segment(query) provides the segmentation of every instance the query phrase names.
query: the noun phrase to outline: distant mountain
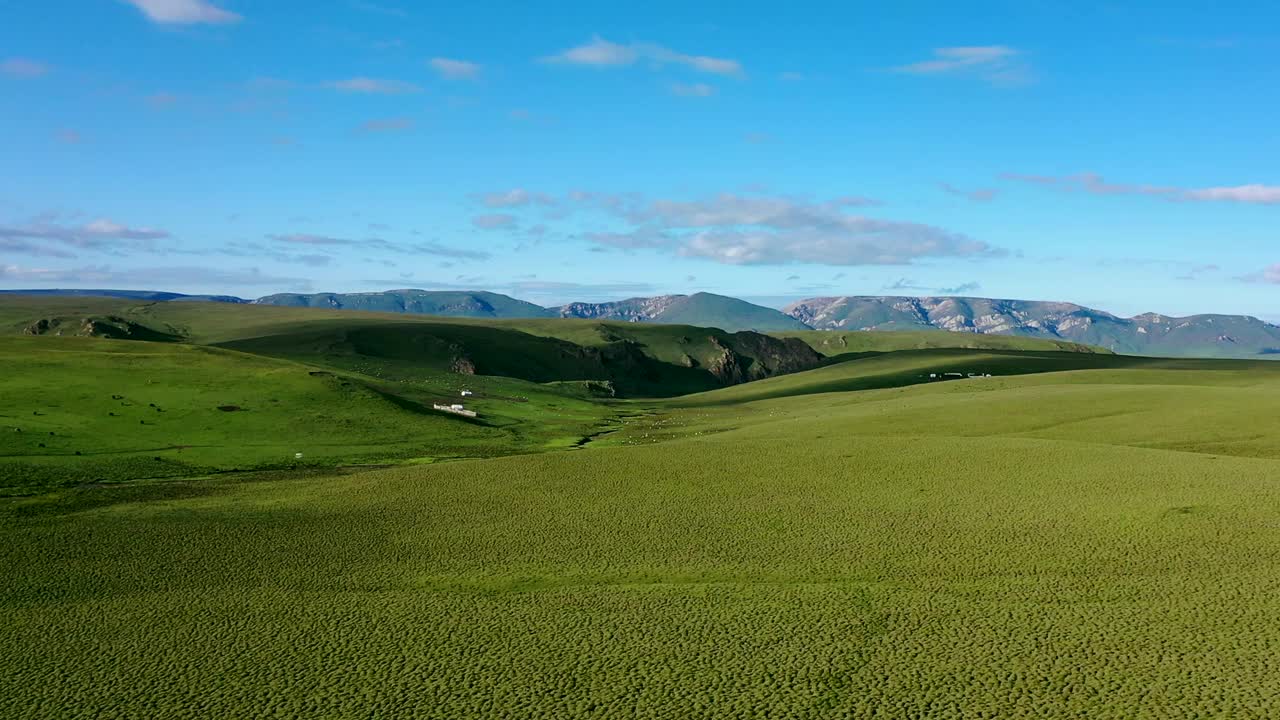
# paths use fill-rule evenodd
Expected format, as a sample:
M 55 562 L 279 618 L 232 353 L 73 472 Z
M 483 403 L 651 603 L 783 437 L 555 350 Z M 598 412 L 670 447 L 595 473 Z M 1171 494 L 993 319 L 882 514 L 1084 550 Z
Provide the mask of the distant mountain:
M 734 298 L 707 293 L 645 297 L 602 303 L 577 302 L 549 309 L 504 295 L 485 291 L 434 291 L 407 289 L 361 293 L 276 294 L 254 300 L 225 296 L 127 290 L 0 290 L 0 295 L 103 296 L 155 302 L 207 301 L 386 312 L 476 318 L 574 318 L 646 323 L 678 324 L 717 328 L 730 332 L 747 330 L 788 333 L 807 330 L 877 331 L 935 329 L 974 334 L 1019 336 L 1101 347 L 1118 353 L 1173 357 L 1255 358 L 1280 360 L 1280 327 L 1252 317 L 1235 315 L 1198 315 L 1178 318 L 1152 313 L 1126 318 L 1072 303 L 959 297 L 912 297 L 844 296 L 813 298 L 794 303 L 780 311 Z
M 278 294 L 255 299 L 253 304 L 339 309 L 479 318 L 530 318 L 555 316 L 548 309 L 504 295 L 488 292 L 452 291 L 429 291 L 413 289 L 402 289 L 379 292 L 360 293 Z
M 1013 335 L 1063 340 L 1093 345 L 1128 354 L 1193 357 L 1274 357 L 1280 353 L 1280 327 L 1249 316 L 1223 315 L 1198 315 L 1179 318 L 1150 313 L 1127 319 L 1071 303 L 952 297 L 897 297 L 845 296 L 812 298 L 795 303 L 783 309 L 790 316 L 818 330 L 909 330 L 932 328 L 971 333 Z
M 78 297 L 110 297 L 160 302 L 177 301 L 200 301 L 234 303 L 245 303 L 249 301 L 234 296 L 218 295 L 191 295 L 169 292 L 155 291 L 102 289 L 20 289 L 16 290 L 0 290 L 0 294 L 11 295 Z
M 694 325 L 705 327 L 713 327 L 732 332 L 745 330 L 768 331 L 809 329 L 804 323 L 777 310 L 756 305 L 734 298 L 707 293 L 696 293 L 692 295 L 670 295 L 602 303 L 573 303 L 552 309 L 560 317 Z

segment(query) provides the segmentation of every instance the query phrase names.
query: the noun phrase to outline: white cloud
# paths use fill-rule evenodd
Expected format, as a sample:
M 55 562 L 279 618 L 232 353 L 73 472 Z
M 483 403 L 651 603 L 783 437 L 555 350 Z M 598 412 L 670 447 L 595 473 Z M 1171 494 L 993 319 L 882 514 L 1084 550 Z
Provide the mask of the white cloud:
M 596 35 L 589 43 L 571 48 L 545 59 L 550 62 L 601 67 L 614 66 L 622 66 L 634 64 L 640 57 L 639 52 L 633 47 L 610 42 Z
M 12 77 L 26 79 L 36 78 L 49 74 L 52 70 L 49 64 L 25 58 L 10 58 L 0 62 L 0 74 Z
M 694 55 L 678 52 L 659 45 L 640 43 L 624 45 L 609 41 L 596 35 L 588 43 L 571 48 L 543 59 L 547 62 L 598 67 L 616 67 L 633 65 L 643 60 L 651 63 L 655 66 L 680 65 L 700 72 L 722 75 L 740 75 L 744 72 L 741 63 L 736 60 L 702 55 Z
M 935 48 L 931 59 L 890 68 L 893 72 L 915 75 L 972 75 L 980 77 L 993 84 L 1002 85 L 1024 84 L 1032 80 L 1030 70 L 1021 60 L 1021 51 L 1002 45 L 987 46 L 968 46 Z
M 1249 282 L 1256 282 L 1280 285 L 1280 263 L 1276 263 L 1256 273 L 1244 276 L 1239 279 Z
M 482 68 L 478 63 L 455 59 L 436 57 L 427 62 L 441 77 L 448 79 L 474 79 L 480 75 Z
M 708 84 L 702 83 L 682 84 L 684 83 L 676 83 L 672 85 L 672 92 L 678 96 L 691 97 L 708 97 L 716 94 L 716 88 Z
M 1199 201 L 1219 201 L 1258 204 L 1280 204 L 1280 186 L 1272 186 L 1256 184 L 1229 187 L 1215 187 L 1186 190 L 1183 199 Z
M 659 249 L 687 257 L 702 258 L 733 265 L 778 265 L 801 263 L 840 265 L 881 265 L 906 264 L 925 258 L 980 258 L 1003 254 L 987 244 L 937 227 L 917 223 L 878 219 L 847 213 L 852 197 L 819 203 L 785 197 L 745 196 L 726 193 L 707 199 L 691 201 L 658 200 L 646 203 L 616 196 L 589 196 L 588 202 L 634 225 L 629 231 L 605 230 L 584 233 L 581 237 L 600 246 L 630 249 Z
M 364 77 L 355 77 L 331 82 L 326 85 L 333 89 L 343 92 L 362 94 L 407 94 L 419 92 L 421 88 L 414 84 L 402 81 Z
M 522 188 L 514 188 L 510 190 L 485 193 L 476 196 L 486 207 L 497 208 L 521 207 L 536 204 L 550 206 L 557 204 L 556 198 L 544 193 L 528 191 Z
M 970 46 L 968 47 L 950 47 L 938 48 L 933 51 L 934 59 L 914 63 L 894 68 L 899 72 L 915 74 L 935 74 L 946 73 L 998 62 L 1018 54 L 1018 51 L 1006 46 Z
M 137 8 L 152 22 L 160 24 L 227 24 L 239 22 L 243 19 L 240 15 L 223 9 L 206 0 L 123 0 Z
M 939 187 L 946 193 L 960 197 L 963 197 L 974 202 L 988 202 L 994 199 L 999 192 L 997 189 L 985 188 L 979 188 L 971 190 L 966 190 L 945 182 L 940 182 Z
M 1095 173 L 1081 173 L 1069 176 L 1049 176 L 1005 173 L 1000 177 L 1020 182 L 1072 191 L 1081 191 L 1098 195 L 1142 195 L 1162 197 L 1174 202 L 1226 202 L 1269 205 L 1280 204 L 1280 186 L 1256 184 L 1199 188 L 1182 188 L 1174 186 L 1162 186 L 1143 184 L 1119 184 L 1106 181 L 1102 176 Z
M 67 251 L 49 247 L 51 243 L 84 250 L 95 250 L 117 251 L 151 247 L 154 241 L 171 238 L 170 233 L 164 230 L 144 227 L 140 228 L 131 227 L 105 218 L 97 219 L 82 225 L 70 225 L 58 224 L 46 216 L 25 224 L 5 226 L 0 226 L 0 239 L 11 252 L 52 256 L 68 256 Z

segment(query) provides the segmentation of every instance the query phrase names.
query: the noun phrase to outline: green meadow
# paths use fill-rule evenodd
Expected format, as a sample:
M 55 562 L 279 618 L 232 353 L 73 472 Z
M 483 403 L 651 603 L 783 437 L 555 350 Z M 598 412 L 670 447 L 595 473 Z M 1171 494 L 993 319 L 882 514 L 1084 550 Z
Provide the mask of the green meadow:
M 417 320 L 289 308 L 21 300 L 0 306 L 0 484 L 0 647 L 0 716 L 18 718 L 1010 718 L 1263 718 L 1279 712 L 1280 674 L 1280 363 L 1123 357 L 1025 339 L 964 348 L 975 338 L 926 333 L 844 334 L 839 346 L 798 334 L 825 358 L 809 369 L 727 386 L 697 374 L 711 350 L 688 326 L 627 327 L 581 322 Z M 56 316 L 79 328 L 86 314 L 131 322 L 172 342 L 21 334 L 35 320 Z M 430 410 L 468 388 L 475 421 Z M 502 375 L 452 372 L 458 348 Z M 596 353 L 625 341 L 632 354 L 621 369 Z

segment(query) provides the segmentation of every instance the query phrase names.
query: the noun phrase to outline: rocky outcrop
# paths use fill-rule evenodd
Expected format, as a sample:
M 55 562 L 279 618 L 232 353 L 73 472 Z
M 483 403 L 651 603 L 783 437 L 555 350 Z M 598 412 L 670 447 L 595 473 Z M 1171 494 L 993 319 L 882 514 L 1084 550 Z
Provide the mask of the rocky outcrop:
M 1247 357 L 1259 355 L 1280 341 L 1280 327 L 1249 316 L 1201 315 L 1180 318 L 1150 313 L 1127 318 L 1071 303 L 956 297 L 895 297 L 849 296 L 809 298 L 784 308 L 784 312 L 818 330 L 858 331 L 932 329 L 981 334 L 1021 335 L 1097 346 L 1118 352 L 1154 355 Z
M 645 298 L 634 298 L 620 301 L 600 303 L 575 302 L 553 309 L 561 318 L 598 319 L 632 322 L 652 322 L 673 304 L 685 299 L 685 295 L 667 295 Z

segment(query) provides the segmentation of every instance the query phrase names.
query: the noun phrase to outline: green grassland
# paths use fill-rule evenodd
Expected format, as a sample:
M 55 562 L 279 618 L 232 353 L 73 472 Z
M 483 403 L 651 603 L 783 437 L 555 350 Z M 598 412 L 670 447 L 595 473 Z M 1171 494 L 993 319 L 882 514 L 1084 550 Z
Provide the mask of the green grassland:
M 1051 351 L 1082 353 L 1113 354 L 1105 349 L 1074 342 L 1013 335 L 994 335 L 951 332 L 943 330 L 910 330 L 866 332 L 853 331 L 807 330 L 772 333 L 777 336 L 799 338 L 824 355 L 839 356 L 854 353 L 951 348 L 961 348 L 975 350 Z
M 320 322 L 349 323 L 344 314 L 270 307 L 295 315 L 211 314 L 196 304 L 145 323 L 185 342 L 149 342 L 41 336 L 0 338 L 0 423 L 24 425 L 1 440 L 0 453 L 34 462 L 30 441 L 45 442 L 43 463 L 68 475 L 58 487 L 0 500 L 0 647 L 0 716 L 19 718 L 249 717 L 1185 718 L 1274 716 L 1280 681 L 1280 365 L 1264 362 L 1164 360 L 1069 351 L 1059 347 L 867 348 L 856 333 L 820 368 L 664 399 L 605 398 L 567 375 L 551 382 L 440 372 L 440 353 L 380 345 L 413 327 L 377 325 L 373 340 L 303 342 Z M 520 333 L 522 350 L 548 342 L 609 346 L 598 322 L 460 325 Z M 103 461 L 109 450 L 174 469 L 127 482 L 80 482 L 76 448 Z M 481 387 L 492 425 L 421 412 L 416 404 L 453 392 L 461 381 Z M 690 331 L 654 326 L 645 352 L 671 355 Z M 345 467 L 372 459 L 381 445 L 394 465 L 381 469 Z M 0 321 L 20 330 L 30 318 L 0 304 Z M 290 469 L 295 446 L 326 461 Z M 107 314 L 141 319 L 149 311 L 126 303 Z M 994 376 L 929 380 L 946 371 Z M 232 465 L 259 473 L 213 474 Z
M 486 457 L 570 446 L 609 422 L 617 411 L 589 398 L 575 385 L 546 386 L 507 378 L 421 373 L 412 381 L 387 379 L 211 347 L 70 337 L 0 337 L 0 487 L 11 493 L 31 488 L 244 470 Z M 464 387 L 476 394 L 466 404 L 482 413 L 482 419 L 470 420 L 431 410 L 435 402 L 455 402 Z

